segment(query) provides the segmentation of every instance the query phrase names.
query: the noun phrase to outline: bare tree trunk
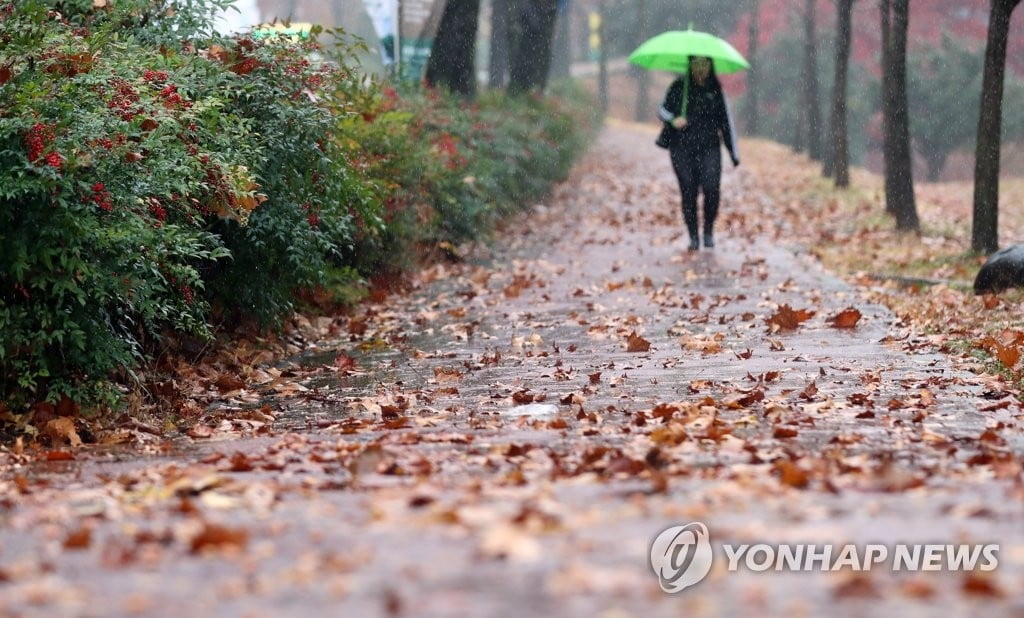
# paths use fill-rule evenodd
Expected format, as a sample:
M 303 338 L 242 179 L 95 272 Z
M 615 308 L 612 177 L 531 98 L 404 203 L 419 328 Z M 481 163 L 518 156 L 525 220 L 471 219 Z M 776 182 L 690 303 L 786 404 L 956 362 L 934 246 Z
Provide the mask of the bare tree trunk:
M 551 49 L 557 10 L 557 0 L 532 0 L 528 2 L 513 2 L 513 18 L 510 25 L 511 33 L 511 45 L 510 78 L 508 92 L 512 95 L 519 95 L 534 91 L 543 91 L 546 86 L 551 60 Z
M 602 112 L 607 113 L 609 105 L 608 64 L 607 42 L 606 38 L 607 32 L 606 17 L 607 19 L 606 0 L 599 0 L 599 19 L 598 36 L 599 40 L 598 79 L 598 90 L 599 100 Z
M 433 45 L 426 69 L 425 78 L 428 84 L 446 87 L 452 91 L 466 97 L 474 97 L 476 89 L 475 58 L 476 38 L 480 0 L 447 0 L 444 9 L 436 38 Z
M 504 87 L 508 81 L 509 63 L 509 23 L 511 19 L 511 0 L 492 0 L 490 47 L 488 75 L 488 87 L 494 89 Z
M 907 38 L 909 26 L 909 0 L 894 0 L 893 5 L 892 35 L 893 97 L 894 165 L 892 169 L 896 202 L 893 207 L 896 220 L 897 229 L 903 231 L 918 231 L 920 226 L 916 208 L 912 169 L 912 150 L 910 141 L 909 118 L 909 107 L 906 84 L 907 76 Z
M 891 47 L 892 25 L 892 0 L 881 0 L 879 4 L 881 15 L 881 58 L 882 78 L 880 91 L 881 95 L 883 146 L 883 167 L 885 171 L 885 191 L 886 197 L 885 208 L 887 213 L 895 214 L 893 209 L 895 202 L 892 196 L 892 188 L 890 184 L 888 170 L 893 166 L 893 148 L 892 111 L 893 103 Z
M 746 75 L 747 93 L 744 112 L 747 134 L 753 136 L 759 133 L 759 69 L 757 65 L 757 58 L 760 32 L 759 28 L 760 18 L 760 0 L 751 0 L 751 8 L 750 21 L 748 25 L 748 60 L 751 66 Z
M 804 23 L 804 95 L 803 104 L 807 114 L 806 119 L 807 141 L 808 153 L 812 160 L 821 160 L 821 132 L 820 89 L 818 76 L 817 55 L 816 10 L 817 0 L 805 0 Z
M 1005 65 L 1010 19 L 1015 8 L 1020 4 L 1021 0 L 992 0 L 987 39 L 976 150 L 972 231 L 972 251 L 990 253 L 998 250 L 998 210 L 1002 104 L 1005 74 Z
M 649 92 L 650 86 L 650 75 L 648 71 L 639 69 L 635 72 L 637 92 L 636 107 L 634 117 L 636 121 L 643 121 L 649 118 L 651 113 Z M 637 47 L 649 36 L 649 15 L 647 5 L 647 0 L 635 0 L 636 12 L 636 20 L 634 40 Z
M 824 176 L 834 178 L 836 187 L 844 188 L 849 186 L 849 149 L 847 103 L 848 81 L 848 73 L 852 33 L 852 8 L 854 0 L 837 0 L 837 25 L 835 70 L 830 121 L 831 135 L 825 148 L 825 159 L 823 170 Z

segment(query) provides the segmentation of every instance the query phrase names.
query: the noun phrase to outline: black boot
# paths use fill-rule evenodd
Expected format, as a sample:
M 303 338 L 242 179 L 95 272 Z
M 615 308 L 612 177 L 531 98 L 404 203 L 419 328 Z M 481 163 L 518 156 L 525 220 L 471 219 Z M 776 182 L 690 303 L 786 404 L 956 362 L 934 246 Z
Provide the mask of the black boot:
M 699 237 L 696 231 L 690 231 L 690 242 L 688 247 L 688 251 L 698 251 L 700 246 Z
M 712 248 L 715 246 L 714 239 L 713 231 L 711 225 L 705 225 L 704 230 L 704 246 L 707 248 Z
M 699 241 L 697 216 L 695 208 L 690 209 L 684 207 L 683 211 L 685 224 L 689 235 L 690 243 L 688 247 L 688 251 L 695 251 L 699 250 L 700 243 Z

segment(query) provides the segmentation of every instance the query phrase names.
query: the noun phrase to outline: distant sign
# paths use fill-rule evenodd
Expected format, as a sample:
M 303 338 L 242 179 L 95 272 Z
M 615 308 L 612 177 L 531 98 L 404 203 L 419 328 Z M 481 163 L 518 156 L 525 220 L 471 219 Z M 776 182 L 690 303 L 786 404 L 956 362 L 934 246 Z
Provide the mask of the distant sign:
M 412 81 L 419 81 L 423 77 L 433 42 L 436 36 L 445 2 L 437 0 L 401 0 L 399 4 L 400 22 L 399 40 L 400 48 L 401 78 Z

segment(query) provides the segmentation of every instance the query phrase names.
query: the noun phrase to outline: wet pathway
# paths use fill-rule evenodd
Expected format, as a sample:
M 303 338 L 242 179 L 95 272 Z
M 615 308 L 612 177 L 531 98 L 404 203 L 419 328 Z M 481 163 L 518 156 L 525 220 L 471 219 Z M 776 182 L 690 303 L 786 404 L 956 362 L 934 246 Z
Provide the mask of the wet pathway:
M 254 388 L 265 396 L 279 394 L 277 431 L 247 440 L 204 440 L 175 454 L 73 464 L 59 470 L 29 466 L 4 479 L 0 534 L 0 612 L 21 615 L 346 615 L 473 616 L 866 615 L 1024 615 L 1024 487 L 1021 480 L 1022 424 L 1019 402 L 991 384 L 954 369 L 887 312 L 787 248 L 746 237 L 771 204 L 752 176 L 727 172 L 718 249 L 688 254 L 667 159 L 641 129 L 608 127 L 589 157 L 532 217 L 509 225 L 493 254 L 433 269 L 413 295 L 368 308 L 344 323 L 343 334 L 292 361 L 323 370 L 285 389 L 280 380 Z M 650 542 L 663 528 L 693 521 L 706 523 L 714 543 L 1000 543 L 999 568 L 993 573 L 730 573 L 720 552 L 706 581 L 677 595 L 663 594 L 647 563 Z

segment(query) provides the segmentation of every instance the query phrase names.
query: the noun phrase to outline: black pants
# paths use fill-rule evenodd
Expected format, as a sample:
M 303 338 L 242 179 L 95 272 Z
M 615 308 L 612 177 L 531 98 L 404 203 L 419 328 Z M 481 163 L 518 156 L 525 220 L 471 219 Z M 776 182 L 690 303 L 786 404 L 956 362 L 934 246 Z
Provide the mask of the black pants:
M 678 148 L 670 149 L 671 162 L 679 183 L 682 200 L 682 212 L 690 237 L 696 237 L 698 230 L 697 200 L 699 192 L 703 192 L 704 234 L 711 234 L 720 203 L 721 155 L 720 147 L 693 152 Z

